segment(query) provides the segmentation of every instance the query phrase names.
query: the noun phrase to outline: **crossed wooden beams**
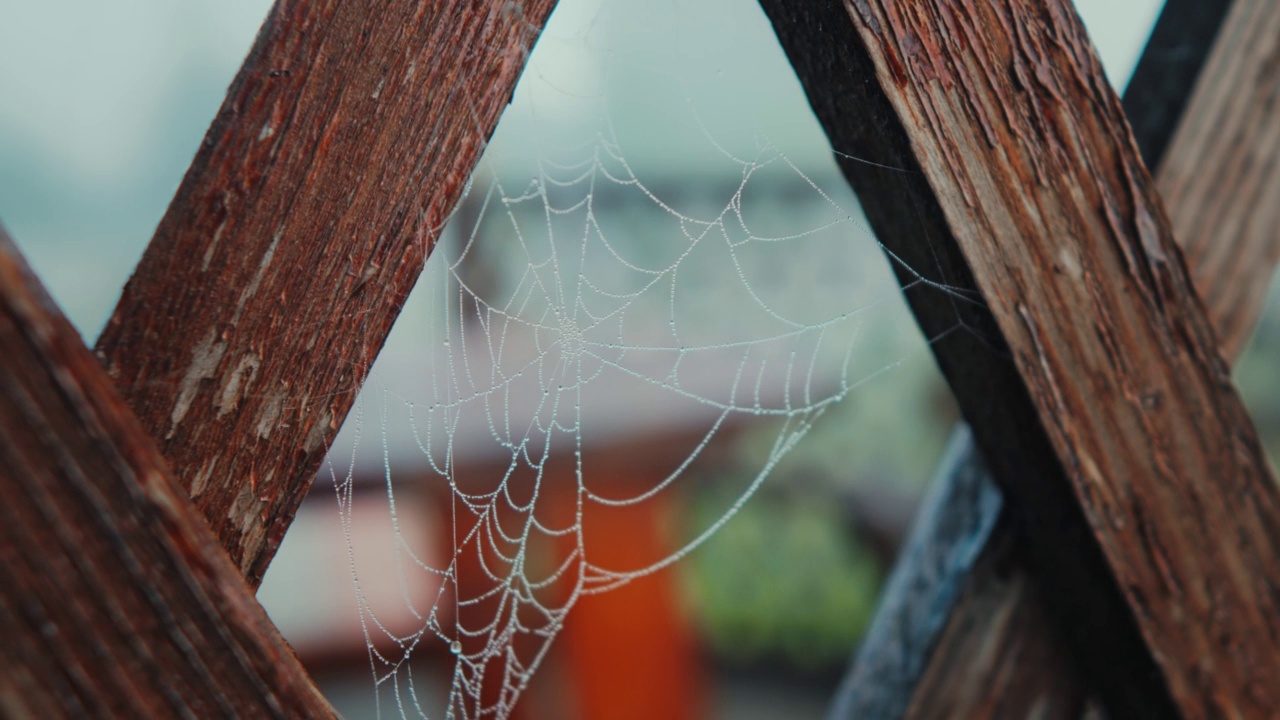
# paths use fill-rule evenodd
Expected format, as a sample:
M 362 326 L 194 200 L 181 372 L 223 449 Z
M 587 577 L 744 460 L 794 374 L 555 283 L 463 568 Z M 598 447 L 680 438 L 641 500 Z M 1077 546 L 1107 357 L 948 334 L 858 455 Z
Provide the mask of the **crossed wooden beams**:
M 0 700 L 13 714 L 80 715 L 84 710 L 162 716 L 184 707 L 200 714 L 319 715 L 330 713 L 251 596 L 507 99 L 553 0 L 331 3 L 285 0 L 275 6 L 97 348 L 115 390 L 6 244 L 3 248 L 4 332 L 0 494 L 21 516 L 4 537 L 5 579 L 0 591 L 5 666 L 40 670 L 2 674 Z M 1039 597 L 1086 682 L 1117 716 L 1270 717 L 1279 713 L 1276 489 L 1174 241 L 1171 225 L 1078 20 L 1066 0 L 965 3 L 764 0 L 764 4 L 836 149 L 901 171 L 848 162 L 844 168 L 904 280 L 926 279 L 907 294 L 925 331 L 964 326 L 933 347 L 1011 509 L 1010 524 Z
M 0 503 L 27 524 L 5 522 L 0 600 L 0 714 L 18 717 L 301 717 L 333 714 L 252 595 L 385 338 L 519 77 L 554 0 L 338 2 L 283 0 L 275 4 L 97 346 L 98 364 L 6 243 L 1 249 L 7 326 L 1 324 Z
M 887 588 L 880 609 L 833 706 L 832 718 L 1026 717 L 1079 718 L 1089 705 L 1091 690 L 1076 671 L 1046 609 L 1033 592 L 1034 581 L 1000 497 L 971 442 L 963 432 L 944 464 Z M 1125 95 L 1124 105 L 1142 155 L 1152 167 L 1199 292 L 1218 332 L 1220 348 L 1229 359 L 1240 352 L 1263 305 L 1263 298 L 1280 250 L 1279 216 L 1280 182 L 1273 160 L 1280 142 L 1280 119 L 1266 101 L 1277 76 L 1266 66 L 1266 51 L 1280 30 L 1276 13 L 1255 2 L 1218 3 L 1172 0 L 1165 7 Z
M 1025 386 L 1006 399 L 986 363 L 1010 362 L 965 337 L 934 347 L 1012 508 L 996 523 L 1000 501 L 982 482 L 981 463 L 973 449 L 955 449 L 953 482 L 939 491 L 865 647 L 833 711 L 833 717 L 1080 717 L 1090 689 L 1119 717 L 1171 716 L 1163 691 L 1187 717 L 1270 717 L 1276 715 L 1276 654 L 1274 484 L 1239 411 L 1176 386 L 1199 375 L 1224 388 L 1224 368 L 1204 327 L 1192 338 L 1180 312 L 1199 310 L 1168 237 L 1150 213 L 1159 211 L 1130 143 L 1098 124 L 1098 113 L 1117 121 L 1114 98 L 1099 98 L 1094 59 L 1071 48 L 1080 32 L 1067 8 L 1014 3 L 969 17 L 966 9 L 830 3 L 802 10 L 764 2 L 836 148 L 914 171 L 890 174 L 864 163 L 844 164 L 883 243 L 931 280 L 952 286 L 981 288 L 1000 329 L 991 345 L 1006 344 Z M 1160 166 L 1159 180 L 1227 353 L 1238 352 L 1256 316 L 1278 251 L 1275 202 L 1280 186 L 1274 155 L 1280 135 L 1274 107 L 1276 42 L 1280 13 L 1271 3 L 1236 1 L 1185 119 Z M 1225 8 L 1177 3 L 1166 9 L 1152 52 L 1195 48 L 1195 32 L 1211 34 Z M 908 296 L 927 333 L 939 332 L 963 312 L 940 293 L 913 290 Z M 1149 105 L 1140 136 L 1155 151 L 1178 113 Z M 1144 62 L 1137 91 L 1161 91 L 1180 71 Z M 859 100 L 886 119 L 880 136 L 846 125 Z M 815 41 L 815 24 L 855 28 L 860 40 Z M 1095 601 L 1116 581 L 1131 611 L 1128 618 Z M 1061 510 L 1072 502 L 1042 485 L 1072 486 L 1086 517 Z M 1102 286 L 1110 282 L 1145 308 L 1124 310 Z M 873 65 L 881 77 L 878 91 L 848 84 Z M 1108 567 L 1088 581 L 1095 558 L 1087 534 L 1101 544 Z M 1116 172 L 1110 192 L 1079 169 Z M 1217 444 L 1199 433 L 1212 414 L 1222 423 Z M 1182 423 L 1157 420 L 1175 397 Z M 916 201 L 903 201 L 921 175 L 929 179 Z M 1139 331 L 1134 313 L 1145 310 L 1156 329 Z M 977 316 L 965 325 L 986 334 L 991 321 Z M 1081 167 L 1068 169 L 1051 157 L 1074 157 Z M 1215 560 L 1206 548 L 1218 541 L 1228 546 Z M 1001 112 L 1011 95 L 1024 101 L 1019 109 Z M 1075 93 L 1080 116 L 1062 112 Z M 1205 497 L 1214 482 L 1230 499 Z M 1093 68 L 1070 68 L 1063 51 Z M 1053 445 L 1059 468 L 1042 465 Z M 1018 229 L 1001 236 L 1000 222 Z

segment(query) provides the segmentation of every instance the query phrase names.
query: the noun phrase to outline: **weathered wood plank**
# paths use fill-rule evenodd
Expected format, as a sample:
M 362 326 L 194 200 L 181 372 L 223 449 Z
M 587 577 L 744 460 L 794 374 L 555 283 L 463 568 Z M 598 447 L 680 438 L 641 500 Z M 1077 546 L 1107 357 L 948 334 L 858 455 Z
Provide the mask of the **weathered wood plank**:
M 1078 720 L 1092 710 L 1089 694 L 1053 626 L 1052 617 L 1035 593 L 1035 582 L 1029 573 L 1021 571 L 1023 558 L 1017 546 L 1018 536 L 999 525 L 983 550 L 979 566 L 984 572 L 973 574 L 944 626 L 936 648 L 908 700 L 907 710 L 892 717 L 957 720 L 964 718 Z
M 1166 0 L 1122 95 L 1122 103 L 1140 153 L 1150 169 L 1158 167 L 1178 126 L 1184 117 L 1190 97 L 1234 0 Z
M 506 103 L 555 0 L 483 1 L 281 0 L 275 5 L 96 347 L 112 377 L 252 585 L 257 585 L 351 404 Z
M 0 635 L 0 715 L 13 718 L 94 717 L 332 717 L 334 713 L 312 683 L 204 522 L 170 475 L 152 441 L 114 389 L 112 382 L 28 269 L 4 231 L 0 228 Z
M 968 429 L 961 423 L 953 434 L 934 482 L 917 513 L 915 524 L 884 589 L 881 604 L 856 657 L 833 702 L 830 717 L 866 720 L 899 718 L 907 711 L 915 688 L 930 661 L 930 654 L 967 589 L 970 574 L 995 530 L 1003 503 L 999 492 L 988 476 Z
M 1168 200 L 1174 231 L 1186 255 L 1197 290 L 1214 320 L 1223 354 L 1231 358 L 1239 353 L 1262 307 L 1267 284 L 1280 252 L 1280 238 L 1274 217 L 1264 225 L 1254 224 L 1253 217 L 1266 219 L 1280 203 L 1280 178 L 1259 185 L 1256 169 L 1280 166 L 1280 151 L 1273 134 L 1280 125 L 1280 107 L 1268 100 L 1269 61 L 1280 33 L 1280 7 L 1257 0 L 1237 0 L 1176 135 L 1163 162 L 1156 173 L 1157 185 Z M 1045 624 L 999 624 L 997 619 L 1014 614 L 1036 614 L 1034 596 L 1014 594 L 1006 588 L 1026 586 L 1030 581 L 1025 565 L 1005 559 L 997 538 L 972 568 L 958 570 L 971 577 L 972 586 L 959 601 L 930 661 L 927 675 L 920 682 L 907 717 L 1005 718 L 1011 716 L 990 704 L 1002 682 L 1005 694 L 1036 698 L 1039 710 L 1078 707 L 1089 690 L 1066 668 L 1020 663 L 1016 674 L 1000 664 L 998 657 L 967 654 L 965 647 L 1033 648 L 1041 656 L 1065 654 L 1057 634 Z M 1171 3 L 1164 11 L 1180 22 L 1203 22 L 1203 4 L 1195 8 L 1174 7 L 1185 3 Z M 1194 247 L 1215 248 L 1222 263 L 1216 273 L 1205 268 L 1206 253 Z M 1134 121 L 1140 148 L 1156 147 L 1146 135 L 1151 123 Z M 1201 217 L 1215 215 L 1238 218 L 1238 222 L 1206 227 L 1198 222 Z M 1131 118 L 1144 109 L 1126 94 L 1125 107 Z M 1224 138 L 1232 139 L 1223 152 L 1208 153 L 1203 150 Z M 1169 162 L 1175 157 L 1200 157 L 1199 164 Z M 1188 132 L 1182 128 L 1215 127 L 1216 133 Z M 988 700 L 963 705 L 956 695 Z M 1159 42 L 1163 17 L 1151 42 Z M 1168 49 L 1151 55 L 1156 59 L 1172 54 Z M 1223 113 L 1223 104 L 1234 104 L 1233 112 Z M 1170 199 L 1178 191 L 1186 200 Z M 1179 59 L 1189 54 L 1183 45 Z M 1253 162 L 1240 163 L 1243 154 Z M 1149 80 L 1155 70 L 1142 74 Z
M 961 339 L 934 347 L 998 479 L 1018 510 L 1019 529 L 1028 540 L 1041 590 L 1060 623 L 1074 625 L 1073 645 L 1113 710 L 1125 717 L 1168 715 L 1170 695 L 1187 717 L 1266 716 L 1276 712 L 1276 599 L 1270 588 L 1277 571 L 1276 489 L 1175 247 L 1162 208 L 1074 12 L 1060 1 L 961 6 L 885 2 L 798 8 L 767 0 L 764 4 L 836 149 L 908 171 L 874 173 L 865 162 L 844 164 L 882 241 L 914 268 L 953 290 L 908 293 L 929 335 L 963 321 L 970 337 L 983 333 L 990 346 Z M 980 288 L 999 331 L 965 305 L 958 289 Z M 1163 675 L 1153 678 L 1134 629 L 1136 618 Z M 870 66 L 879 82 L 854 81 Z M 929 248 L 910 247 L 920 237 L 932 239 Z M 1014 363 L 1000 362 L 1006 342 Z M 1205 547 L 1206 536 L 1224 539 Z
M 1020 429 L 1039 421 L 1014 420 L 996 399 L 1014 398 L 1025 415 L 1031 405 L 1009 361 L 987 308 L 967 296 L 974 286 L 973 278 L 955 244 L 930 241 L 946 224 L 931 189 L 918 168 L 900 125 L 885 96 L 874 88 L 874 67 L 859 47 L 846 10 L 838 0 L 810 3 L 800 9 L 771 0 L 762 2 L 836 150 L 872 161 L 841 164 L 877 235 L 895 257 L 892 267 L 907 290 L 905 295 L 926 335 L 937 339 L 931 344 L 946 378 L 969 395 L 962 408 L 973 425 L 1010 432 L 1008 451 L 998 456 L 1016 478 L 1062 478 L 1046 438 L 1034 431 L 1018 437 Z M 1045 517 L 1040 527 L 1059 533 L 1058 543 L 1045 549 L 1062 548 L 1061 556 L 1039 560 L 1050 566 L 1060 559 L 1068 573 L 1044 576 L 1057 584 L 1036 589 L 1050 599 L 1079 597 L 1079 602 L 1056 607 L 1063 622 L 1089 628 L 1098 641 L 1072 647 L 1083 658 L 1098 660 L 1084 667 L 1101 668 L 1105 657 L 1107 672 L 1089 678 L 1113 707 L 1133 717 L 1157 717 L 1174 713 L 1169 701 L 1146 702 L 1167 692 L 1118 589 L 1104 582 L 1093 595 L 1078 595 L 1075 588 L 1109 572 L 1064 482 L 1040 484 L 1044 492 L 1057 491 L 1045 504 L 1066 518 Z M 954 332 L 958 322 L 966 331 Z
M 1243 350 L 1261 313 L 1275 265 L 1280 259 L 1280 66 L 1280 5 L 1271 0 L 1236 0 L 1194 94 L 1185 121 L 1179 124 L 1166 157 L 1155 176 L 1196 286 L 1207 307 L 1224 354 L 1233 358 Z
M 903 554 L 893 576 L 928 577 L 935 571 L 927 559 L 955 544 L 965 548 L 990 541 L 988 551 L 965 555 L 973 562 L 951 564 L 949 573 L 930 584 L 893 581 L 832 705 L 830 718 L 931 718 L 936 717 L 1001 718 L 1019 715 L 997 699 L 1026 698 L 1025 706 L 1060 717 L 1076 714 L 1090 693 L 1071 666 L 1055 660 L 1066 652 L 1059 637 L 1046 623 L 1008 622 L 1009 618 L 1038 617 L 1046 614 L 1024 590 L 1031 583 L 1020 557 L 1013 557 L 1007 522 L 993 534 L 988 530 L 1001 503 L 982 505 L 951 504 L 931 520 L 920 514 L 910 542 L 925 549 Z M 1255 108 L 1267 106 L 1257 78 L 1266 66 L 1264 48 L 1271 38 L 1263 32 L 1241 39 L 1240 31 L 1259 22 L 1253 10 L 1236 11 L 1215 52 L 1215 64 L 1233 69 L 1204 76 L 1213 88 L 1232 87 L 1230 92 L 1201 93 L 1186 112 L 1197 79 L 1214 45 L 1215 35 L 1232 3 L 1173 0 L 1165 4 L 1122 102 L 1147 164 L 1160 167 L 1156 182 L 1161 191 L 1180 179 L 1160 162 L 1180 119 L 1192 125 L 1213 121 L 1242 148 L 1256 148 L 1254 158 L 1264 164 L 1278 152 L 1252 137 L 1280 121 L 1280 116 L 1248 123 L 1249 112 L 1222 117 L 1215 104 L 1237 92 L 1252 98 Z M 1188 257 L 1198 292 L 1209 300 L 1211 318 L 1255 313 L 1255 307 L 1232 308 L 1219 302 L 1258 304 L 1258 293 L 1211 293 L 1212 288 L 1231 283 L 1231 275 L 1211 276 L 1197 270 L 1198 254 Z M 956 493 L 975 484 L 992 486 L 976 454 L 955 453 L 941 468 L 934 493 Z M 1229 234 L 1214 241 L 1232 249 L 1254 277 L 1266 277 L 1275 263 L 1274 249 Z M 1188 170 L 1180 180 L 1189 186 L 1217 187 L 1217 163 L 1232 163 L 1231 152 L 1207 157 L 1205 164 Z M 1184 222 L 1197 214 L 1192 206 L 1173 215 L 1174 230 L 1181 246 L 1194 235 Z M 920 629 L 910 637 L 896 637 L 880 629 L 907 625 Z M 1268 212 L 1280 199 L 1271 196 L 1244 212 Z M 1231 193 L 1200 193 L 1201 201 L 1231 202 Z M 1178 156 L 1195 135 L 1180 133 L 1171 153 Z M 1056 658 L 1053 663 L 1004 662 L 1012 657 Z M 894 656 L 899 662 L 887 666 L 876 658 Z M 1228 357 L 1238 352 L 1239 343 L 1225 347 Z M 1272 233 L 1270 245 L 1280 245 L 1280 234 Z M 1280 183 L 1272 183 L 1272 194 L 1280 193 Z M 1220 327 L 1220 345 L 1227 341 Z

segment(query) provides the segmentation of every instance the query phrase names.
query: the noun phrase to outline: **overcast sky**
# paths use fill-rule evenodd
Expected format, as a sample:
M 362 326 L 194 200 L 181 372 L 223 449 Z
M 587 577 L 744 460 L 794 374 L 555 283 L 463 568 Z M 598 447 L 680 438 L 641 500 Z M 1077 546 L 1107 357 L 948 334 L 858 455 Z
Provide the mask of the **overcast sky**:
M 0 217 L 70 317 L 87 336 L 95 337 L 178 183 L 269 6 L 264 0 L 123 0 L 107 3 L 84 0 L 0 0 Z M 608 57 L 632 94 L 611 87 L 606 93 L 613 115 L 629 119 L 616 128 L 627 152 L 640 164 L 669 168 L 705 159 L 706 144 L 682 144 L 693 118 L 699 118 L 711 135 L 727 143 L 750 142 L 761 131 L 801 162 L 827 152 L 807 129 L 814 125 L 763 19 L 750 0 L 637 0 L 602 15 L 591 0 L 564 0 L 534 65 L 540 77 L 555 78 L 560 90 L 598 90 L 602 72 L 592 58 Z M 1155 0 L 1080 0 L 1078 4 L 1114 80 L 1128 76 L 1157 8 Z M 538 80 L 521 89 L 534 98 L 539 128 L 582 111 L 582 105 L 559 106 L 553 98 L 573 95 L 541 88 Z M 649 10 L 663 5 L 682 9 L 678 21 Z M 685 102 L 694 112 L 674 112 L 662 102 Z

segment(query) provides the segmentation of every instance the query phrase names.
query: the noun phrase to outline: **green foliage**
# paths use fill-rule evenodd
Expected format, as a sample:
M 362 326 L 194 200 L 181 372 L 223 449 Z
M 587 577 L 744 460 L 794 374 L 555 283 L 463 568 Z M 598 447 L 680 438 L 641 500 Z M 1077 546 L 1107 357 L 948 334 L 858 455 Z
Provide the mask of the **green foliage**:
M 763 495 L 752 500 L 683 566 L 701 627 L 718 653 L 731 662 L 745 663 L 767 656 L 780 656 L 801 670 L 815 670 L 844 662 L 863 633 L 873 612 L 881 581 L 881 571 L 874 558 L 849 535 L 837 510 L 829 503 Z M 695 527 L 703 527 L 723 510 L 730 493 L 705 490 L 695 501 Z

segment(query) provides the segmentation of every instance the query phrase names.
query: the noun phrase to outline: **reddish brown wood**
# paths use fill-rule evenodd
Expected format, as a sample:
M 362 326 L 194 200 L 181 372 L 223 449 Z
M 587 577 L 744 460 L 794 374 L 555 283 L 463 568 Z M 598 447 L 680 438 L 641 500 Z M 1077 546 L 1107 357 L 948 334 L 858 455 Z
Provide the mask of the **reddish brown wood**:
M 960 598 L 917 685 L 903 717 L 925 720 L 955 720 L 962 718 L 1077 720 L 1089 706 L 1069 653 L 1064 652 L 1053 631 L 1051 617 L 1034 592 L 1034 579 L 1023 569 L 1014 534 L 998 528 L 979 565 Z
M 1123 104 L 1144 151 L 1168 152 L 1167 157 L 1200 157 L 1199 164 L 1166 165 L 1158 154 L 1157 184 L 1166 198 L 1175 186 L 1196 201 L 1171 205 L 1173 227 L 1181 247 L 1194 238 L 1230 257 L 1229 266 L 1240 270 L 1212 276 L 1199 266 L 1206 254 L 1193 252 L 1187 256 L 1199 294 L 1207 301 L 1211 318 L 1257 317 L 1263 297 L 1261 292 L 1234 292 L 1237 285 L 1248 288 L 1265 283 L 1273 270 L 1280 243 L 1280 232 L 1261 238 L 1235 230 L 1242 225 L 1252 228 L 1251 214 L 1265 216 L 1280 204 L 1280 181 L 1258 188 L 1252 179 L 1231 176 L 1231 168 L 1276 167 L 1280 146 L 1266 138 L 1280 125 L 1280 107 L 1268 102 L 1265 79 L 1280 8 L 1249 0 L 1221 4 L 1220 12 L 1227 23 L 1213 23 L 1211 3 L 1177 2 L 1166 5 L 1134 80 L 1158 87 L 1128 87 Z M 864 647 L 840 695 L 839 707 L 857 711 L 841 718 L 937 717 L 1000 718 L 1027 716 L 1024 708 L 1057 716 L 1077 716 L 1091 692 L 1074 668 L 1062 662 L 1068 649 L 1048 622 L 1009 622 L 1014 617 L 1048 617 L 1036 595 L 1025 591 L 1032 583 L 1023 557 L 1010 557 L 1011 532 L 1003 525 L 989 538 L 945 538 L 950 542 L 988 542 L 988 547 L 969 567 L 957 567 L 948 582 L 966 582 L 966 592 L 943 610 L 952 617 L 928 634 L 914 636 L 910 648 L 894 650 L 904 658 L 900 668 L 877 669 L 869 654 L 885 654 L 884 648 Z M 948 601 L 946 588 L 929 585 L 888 598 L 877 616 L 877 624 Z M 1197 64 L 1188 65 L 1187 35 L 1202 33 L 1205 23 L 1225 31 L 1200 37 L 1207 66 L 1193 98 L 1186 72 L 1201 75 Z M 1220 342 L 1229 358 L 1240 352 L 1243 328 L 1218 326 Z M 1216 126 L 1218 133 L 1178 132 L 1152 121 L 1179 114 L 1185 127 Z M 1234 138 L 1228 152 L 1208 153 L 1196 148 L 1216 141 L 1219 135 Z M 1198 219 L 1215 212 L 1244 220 L 1205 228 Z M 916 576 L 929 569 L 909 556 L 895 573 Z M 1218 205 L 1235 204 L 1234 213 L 1220 213 Z M 1185 112 L 1170 94 L 1186 96 Z M 1223 114 L 1220 104 L 1234 102 L 1234 112 Z M 965 511 L 957 506 L 942 517 L 954 524 L 951 513 Z M 1242 196 L 1252 200 L 1247 206 L 1236 201 Z M 1018 711 L 1008 704 L 1021 698 Z M 1202 214 L 1195 202 L 1208 203 Z M 1237 182 L 1245 192 L 1232 192 Z M 1252 159 L 1242 166 L 1242 154 Z M 1170 146 L 1161 138 L 1175 138 Z
M 1280 70 L 1280 5 L 1270 0 L 1236 0 L 1198 85 L 1185 121 L 1179 124 L 1166 160 L 1162 162 L 1155 177 L 1198 290 L 1210 313 L 1223 353 L 1232 358 L 1242 351 L 1261 313 L 1276 263 L 1280 258 Z
M 1268 77 L 1274 83 L 1273 59 L 1280 32 L 1280 5 L 1259 0 L 1236 0 L 1232 7 L 1155 179 L 1167 202 L 1174 231 L 1185 252 L 1198 293 L 1204 299 L 1226 357 L 1238 356 L 1263 306 L 1265 290 L 1280 253 L 1276 213 L 1280 205 L 1280 145 L 1280 106 L 1273 102 Z M 1000 698 L 1028 697 L 1039 711 L 1072 712 L 1089 692 L 1073 668 L 1061 666 L 1067 649 L 1048 623 L 1009 623 L 1007 617 L 1046 615 L 1035 595 L 1012 590 L 1030 585 L 1026 564 L 1008 559 L 1008 533 L 998 533 L 970 573 L 970 587 L 960 599 L 919 684 L 908 717 L 1006 718 L 1014 716 L 997 703 Z M 1014 648 L 1050 662 L 1005 664 L 1007 653 L 975 654 L 970 649 L 977 647 Z M 959 696 L 977 701 L 961 705 Z M 1203 220 L 1215 217 L 1223 221 L 1215 224 Z
M 1011 617 L 1049 617 L 1034 594 L 1026 591 L 1032 584 L 1022 557 L 1007 560 L 1013 536 L 1009 522 L 997 523 L 1002 510 L 1008 510 L 974 447 L 967 427 L 962 424 L 955 437 L 967 440 L 968 448 L 952 448 L 940 463 L 936 479 L 888 582 L 875 617 L 832 704 L 832 719 L 895 720 L 905 717 L 1010 717 L 1025 713 L 1074 716 L 1091 694 L 1073 664 L 1063 661 L 1067 649 L 1049 622 L 1008 622 Z M 1232 0 L 1171 0 L 1165 2 L 1121 101 L 1142 155 L 1149 166 L 1159 166 L 1232 5 Z M 1019 659 L 1011 673 L 1007 652 L 972 652 L 984 648 L 1009 648 Z M 1229 51 L 1246 57 L 1250 48 L 1228 45 Z M 972 498 L 990 498 L 990 502 L 973 502 Z M 1051 658 L 1045 666 L 1037 658 Z
M 1170 696 L 1186 717 L 1270 717 L 1280 713 L 1280 615 L 1273 583 L 1280 574 L 1280 498 L 1176 247 L 1165 214 L 1082 28 L 1068 4 L 1056 0 L 969 4 L 862 2 L 847 4 L 835 28 L 823 9 L 787 7 L 770 0 L 764 3 L 837 150 L 906 169 L 885 184 L 915 206 L 917 233 L 879 236 L 894 253 L 920 260 L 912 266 L 954 286 L 979 288 L 995 325 L 943 301 L 912 299 L 924 327 L 964 318 L 967 327 L 1010 349 L 1016 377 L 1000 360 L 962 340 L 933 346 L 998 480 L 1015 506 L 1049 604 L 1060 623 L 1075 623 L 1075 651 L 1098 662 L 1090 669 L 1121 716 L 1168 714 L 1160 705 Z M 1151 681 L 1128 639 L 1135 619 L 1167 689 Z M 849 128 L 857 108 L 871 108 L 873 130 Z M 866 201 L 868 178 L 847 163 L 846 171 Z M 901 225 L 868 205 L 878 231 Z M 860 82 L 858 69 L 873 68 L 876 82 Z M 930 238 L 926 253 L 904 238 Z M 1107 647 L 1117 663 L 1103 670 Z M 1108 569 L 1095 560 L 1100 547 Z
M 281 0 L 275 6 L 96 347 L 109 372 L 252 586 L 258 584 L 323 456 L 363 381 L 515 85 L 554 0 L 327 1 Z
M 30 272 L 5 233 L 0 228 L 0 638 L 0 716 L 16 718 L 87 717 L 330 717 L 334 714 L 253 597 L 252 592 L 165 467 L 155 445 L 115 391 L 110 379 Z

